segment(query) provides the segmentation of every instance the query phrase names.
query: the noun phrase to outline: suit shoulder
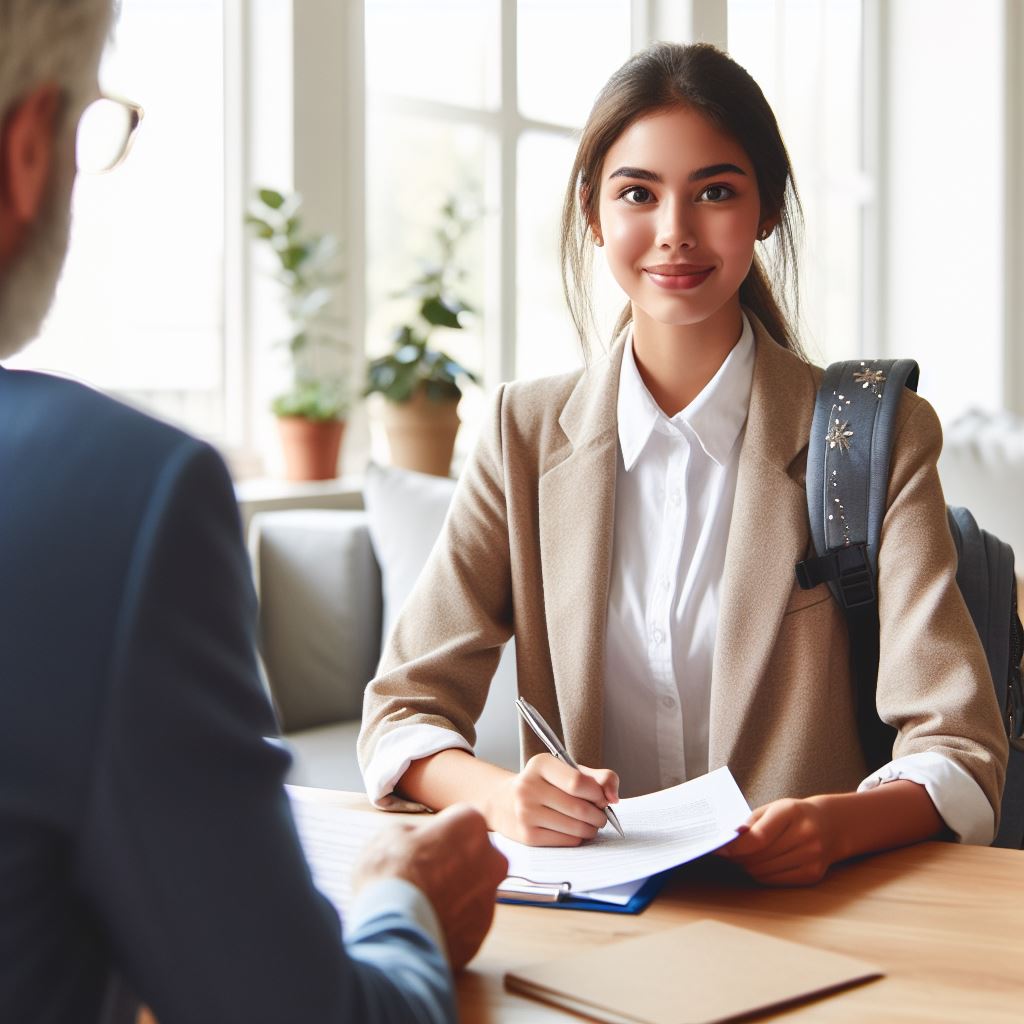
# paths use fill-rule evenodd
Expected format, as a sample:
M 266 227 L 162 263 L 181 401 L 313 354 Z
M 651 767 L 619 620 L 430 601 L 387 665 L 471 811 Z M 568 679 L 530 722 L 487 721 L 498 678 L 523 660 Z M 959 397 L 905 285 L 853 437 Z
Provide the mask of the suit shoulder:
M 24 371 L 6 371 L 0 376 L 1 416 L 16 417 L 23 428 L 17 434 L 23 443 L 44 446 L 54 443 L 67 444 L 70 439 L 88 437 L 90 453 L 97 456 L 106 453 L 119 459 L 147 458 L 185 446 L 195 446 L 203 444 L 183 430 L 86 385 L 69 379 L 47 374 Z
M 3 370 L 0 374 L 0 468 L 11 477 L 33 482 L 25 491 L 25 503 L 64 509 L 72 501 L 81 514 L 116 521 L 136 518 L 155 496 L 161 483 L 195 462 L 227 480 L 226 468 L 214 449 L 186 432 L 78 382 L 46 374 Z

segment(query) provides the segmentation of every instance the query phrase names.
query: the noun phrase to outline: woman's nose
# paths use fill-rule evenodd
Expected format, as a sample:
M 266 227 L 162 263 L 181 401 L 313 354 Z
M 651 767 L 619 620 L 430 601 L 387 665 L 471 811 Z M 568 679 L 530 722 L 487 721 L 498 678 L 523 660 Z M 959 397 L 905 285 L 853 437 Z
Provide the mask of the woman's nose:
M 659 248 L 670 250 L 686 250 L 695 247 L 696 243 L 695 227 L 690 212 L 685 203 L 678 201 L 671 201 L 663 203 L 657 227 L 656 243 Z

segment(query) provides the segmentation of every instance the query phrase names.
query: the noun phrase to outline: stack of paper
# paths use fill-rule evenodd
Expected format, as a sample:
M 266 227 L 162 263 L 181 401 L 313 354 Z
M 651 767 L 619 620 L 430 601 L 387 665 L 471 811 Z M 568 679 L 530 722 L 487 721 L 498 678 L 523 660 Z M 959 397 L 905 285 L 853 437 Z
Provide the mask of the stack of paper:
M 626 835 L 623 840 L 608 826 L 592 841 L 575 848 L 529 847 L 492 832 L 492 841 L 509 858 L 509 878 L 501 887 L 502 894 L 514 895 L 559 888 L 576 896 L 624 906 L 650 876 L 703 855 L 729 842 L 751 811 L 726 767 L 702 777 L 664 791 L 622 800 L 615 808 Z M 360 851 L 378 831 L 396 822 L 392 815 L 351 810 L 320 801 L 315 793 L 289 786 L 292 809 L 315 884 L 342 913 L 349 901 L 352 869 Z
M 727 766 L 679 786 L 638 797 L 624 799 L 614 807 L 626 837 L 621 839 L 609 825 L 602 829 L 595 840 L 572 848 L 529 847 L 494 833 L 491 840 L 509 858 L 509 881 L 502 885 L 502 892 L 514 893 L 520 886 L 517 879 L 528 879 L 532 884 L 568 884 L 572 896 L 625 904 L 649 876 L 690 861 L 712 851 L 732 840 L 751 812 Z

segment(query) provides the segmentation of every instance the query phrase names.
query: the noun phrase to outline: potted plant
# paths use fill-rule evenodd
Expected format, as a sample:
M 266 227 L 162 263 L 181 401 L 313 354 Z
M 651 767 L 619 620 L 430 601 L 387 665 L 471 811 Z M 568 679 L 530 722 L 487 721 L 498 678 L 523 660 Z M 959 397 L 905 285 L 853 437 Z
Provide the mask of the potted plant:
M 284 343 L 290 354 L 292 386 L 274 398 L 271 409 L 277 417 L 288 480 L 331 479 L 338 474 L 338 458 L 349 402 L 344 370 L 347 347 L 341 334 L 342 322 L 328 313 L 336 285 L 342 278 L 335 268 L 339 245 L 332 235 L 306 232 L 300 217 L 301 197 L 264 188 L 256 192 L 245 220 L 257 238 L 267 242 L 277 264 L 274 276 L 283 289 L 290 326 L 290 335 Z
M 398 325 L 393 332 L 391 352 L 369 362 L 365 395 L 379 393 L 386 398 L 384 420 L 393 464 L 431 474 L 448 476 L 459 422 L 457 407 L 465 380 L 480 383 L 477 375 L 439 348 L 429 345 L 435 330 L 464 330 L 462 317 L 473 312 L 469 304 L 457 294 L 467 273 L 455 264 L 456 247 L 474 222 L 451 197 L 442 207 L 440 224 L 434 233 L 439 259 L 423 265 L 420 275 L 396 297 L 413 298 L 416 311 L 409 322 Z

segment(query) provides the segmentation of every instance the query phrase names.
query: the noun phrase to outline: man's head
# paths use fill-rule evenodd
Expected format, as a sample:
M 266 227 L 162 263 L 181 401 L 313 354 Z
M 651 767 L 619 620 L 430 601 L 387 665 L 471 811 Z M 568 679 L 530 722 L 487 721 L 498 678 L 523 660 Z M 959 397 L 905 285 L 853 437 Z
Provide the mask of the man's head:
M 66 252 L 69 231 L 71 191 L 75 174 L 75 131 L 81 111 L 97 94 L 97 68 L 112 17 L 112 0 L 0 0 L 0 358 L 9 357 L 36 334 L 51 302 Z

